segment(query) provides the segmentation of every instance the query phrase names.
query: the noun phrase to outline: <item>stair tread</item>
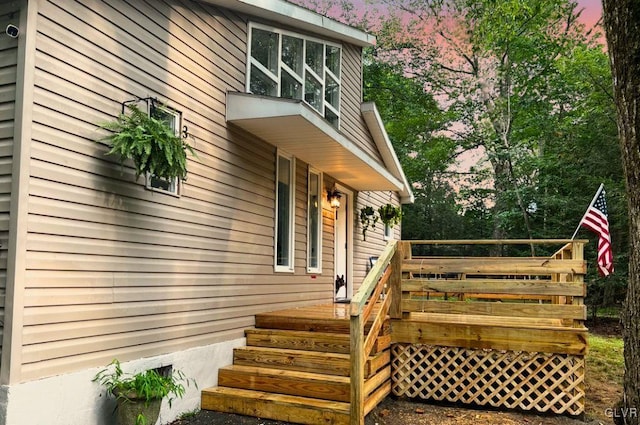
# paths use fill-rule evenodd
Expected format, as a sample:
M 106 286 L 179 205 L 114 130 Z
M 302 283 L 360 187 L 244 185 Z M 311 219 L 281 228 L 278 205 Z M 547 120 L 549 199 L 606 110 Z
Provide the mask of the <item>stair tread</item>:
M 286 349 L 278 348 L 255 346 L 248 346 L 244 347 L 239 347 L 234 350 L 239 350 L 271 352 L 275 352 L 284 354 L 305 356 L 329 357 L 337 359 L 343 359 L 348 361 L 350 357 L 349 354 L 305 350 Z
M 348 414 L 350 410 L 350 404 L 345 402 L 332 401 L 292 395 L 288 395 L 264 392 L 262 391 L 250 390 L 217 386 L 204 389 L 202 391 L 203 396 L 210 394 L 218 394 L 228 396 L 233 396 L 258 400 L 267 401 L 280 404 L 296 405 L 314 408 L 315 409 L 324 409 L 340 413 L 344 413 Z
M 253 373 L 259 376 L 273 376 L 320 381 L 325 381 L 329 380 L 335 383 L 341 383 L 350 384 L 350 378 L 341 376 L 317 373 L 275 368 L 271 368 L 260 366 L 253 366 L 233 364 L 219 369 L 220 371 L 225 370 L 233 372 Z
M 300 330 L 277 329 L 263 328 L 255 328 L 251 329 L 246 329 L 244 333 L 268 334 L 281 335 L 279 334 L 285 335 L 304 336 L 313 337 L 317 336 L 324 337 L 328 337 L 347 340 L 348 342 L 350 339 L 350 335 L 345 333 L 337 332 L 304 331 Z
M 234 349 L 233 363 L 251 366 L 256 366 L 280 369 L 297 370 L 308 372 L 323 373 L 339 376 L 349 376 L 350 372 L 350 358 L 349 354 L 313 351 L 251 346 Z
M 245 335 L 247 339 L 247 345 L 252 346 L 269 347 L 285 349 L 295 349 L 313 351 L 328 352 L 348 354 L 350 351 L 350 337 L 348 334 L 325 332 L 302 331 L 281 329 L 267 329 L 260 328 L 245 330 Z

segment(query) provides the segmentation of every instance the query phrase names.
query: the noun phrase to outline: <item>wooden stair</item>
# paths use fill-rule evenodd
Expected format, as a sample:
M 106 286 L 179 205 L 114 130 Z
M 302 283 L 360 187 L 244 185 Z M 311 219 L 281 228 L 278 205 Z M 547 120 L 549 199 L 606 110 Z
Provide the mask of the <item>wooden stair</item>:
M 201 408 L 205 409 L 294 423 L 314 425 L 323 424 L 350 424 L 350 344 L 348 315 L 344 314 L 348 306 L 332 305 L 261 314 L 256 317 L 256 328 L 245 331 L 248 346 L 235 349 L 233 364 L 219 370 L 217 387 L 202 390 Z M 391 392 L 390 346 L 389 327 L 384 325 L 372 354 L 365 363 L 365 415 Z

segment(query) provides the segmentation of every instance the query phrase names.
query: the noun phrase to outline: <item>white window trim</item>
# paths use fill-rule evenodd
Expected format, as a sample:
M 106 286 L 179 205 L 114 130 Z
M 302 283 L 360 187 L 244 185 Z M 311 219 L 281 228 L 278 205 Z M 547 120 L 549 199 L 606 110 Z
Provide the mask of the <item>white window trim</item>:
M 324 118 L 325 116 L 326 107 L 338 117 L 337 128 L 340 128 L 341 122 L 341 102 L 343 86 L 341 78 L 337 76 L 330 70 L 326 67 L 326 45 L 339 48 L 340 59 L 340 74 L 343 75 L 343 49 L 341 44 L 335 43 L 322 39 L 308 36 L 274 27 L 253 22 L 249 22 L 248 31 L 247 56 L 246 80 L 245 82 L 246 88 L 246 92 L 250 94 L 251 66 L 253 65 L 257 67 L 276 84 L 278 97 L 281 97 L 281 71 L 283 68 L 299 82 L 302 86 L 303 95 L 301 100 L 308 104 L 312 109 L 317 112 Z M 312 41 L 323 45 L 323 71 L 331 76 L 337 83 L 339 87 L 338 107 L 336 108 L 327 102 L 325 98 L 326 79 L 324 75 L 318 76 L 307 64 L 305 59 L 303 62 L 303 67 L 304 73 L 310 72 L 313 77 L 320 81 L 322 88 L 322 107 L 320 111 L 316 109 L 304 100 L 305 84 L 305 75 L 299 76 L 284 63 L 281 58 L 282 46 L 282 35 L 299 38 L 305 41 L 303 44 L 303 58 L 306 58 L 306 41 Z M 278 41 L 278 66 L 277 75 L 271 72 L 251 56 L 252 37 L 254 28 L 255 28 L 279 34 Z
M 151 186 L 152 177 L 150 173 L 146 173 L 145 178 L 145 186 L 148 190 L 172 196 L 176 197 L 180 197 L 181 184 L 180 179 L 174 176 L 173 183 L 173 187 L 175 187 L 175 191 L 166 190 L 159 188 Z M 173 116 L 175 121 L 174 129 L 175 128 L 176 135 L 179 135 L 180 130 L 182 127 L 182 113 L 176 110 L 162 105 L 160 106 L 155 106 L 150 102 L 147 108 L 147 112 L 150 116 L 152 112 L 152 108 L 157 108 Z
M 317 225 L 317 230 L 316 228 L 318 238 L 317 241 L 318 246 L 316 248 L 318 258 L 317 267 L 309 267 L 310 259 L 310 247 L 311 249 L 310 240 L 311 240 L 310 233 L 311 229 L 309 225 L 307 231 L 307 272 L 321 274 L 322 272 L 322 243 L 323 239 L 322 228 L 322 214 L 323 210 L 322 206 L 324 193 L 323 188 L 323 173 L 310 166 L 308 167 L 308 179 L 307 184 L 308 188 L 307 203 L 307 221 L 309 224 L 309 214 L 311 210 L 311 200 L 309 195 L 310 191 L 309 190 L 311 186 L 311 174 L 314 174 L 318 176 L 317 189 L 318 196 Z
M 276 153 L 275 195 L 274 251 L 274 272 L 294 273 L 295 264 L 295 196 L 296 164 L 295 157 L 279 150 Z M 291 177 L 289 196 L 289 238 L 288 265 L 278 265 L 277 252 L 278 224 L 278 185 L 280 156 L 290 161 L 290 179 Z

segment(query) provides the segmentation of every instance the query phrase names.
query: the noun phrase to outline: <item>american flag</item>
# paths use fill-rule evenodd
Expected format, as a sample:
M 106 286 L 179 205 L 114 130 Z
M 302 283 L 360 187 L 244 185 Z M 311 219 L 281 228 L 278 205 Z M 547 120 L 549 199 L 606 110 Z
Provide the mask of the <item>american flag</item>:
M 597 259 L 598 269 L 601 276 L 607 276 L 614 272 L 612 249 L 611 246 L 611 238 L 609 229 L 608 214 L 605 196 L 605 191 L 603 186 L 601 185 L 598 192 L 591 203 L 580 224 L 580 225 L 589 229 L 599 235 L 598 244 L 598 254 Z

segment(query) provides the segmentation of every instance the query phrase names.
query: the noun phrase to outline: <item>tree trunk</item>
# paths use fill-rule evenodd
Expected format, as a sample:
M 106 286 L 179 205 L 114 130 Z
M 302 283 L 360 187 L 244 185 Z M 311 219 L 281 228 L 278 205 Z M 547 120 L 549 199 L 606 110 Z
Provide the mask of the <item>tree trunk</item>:
M 617 122 L 628 196 L 630 250 L 628 287 L 622 314 L 625 365 L 623 409 L 617 413 L 619 423 L 638 425 L 640 412 L 640 146 L 638 138 L 640 127 L 640 2 L 636 0 L 603 0 L 603 15 L 614 83 L 614 91 L 617 110 Z

